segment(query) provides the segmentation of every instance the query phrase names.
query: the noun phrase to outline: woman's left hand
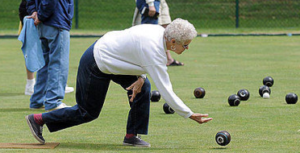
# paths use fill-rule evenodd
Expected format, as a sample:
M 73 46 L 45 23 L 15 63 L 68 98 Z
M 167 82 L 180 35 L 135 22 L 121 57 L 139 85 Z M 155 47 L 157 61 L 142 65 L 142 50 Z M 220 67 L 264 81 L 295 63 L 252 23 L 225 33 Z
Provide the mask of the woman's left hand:
M 133 84 L 126 88 L 126 90 L 132 90 L 132 95 L 128 95 L 131 96 L 130 101 L 130 102 L 134 102 L 133 101 L 137 94 L 141 92 L 141 89 L 144 83 L 144 79 L 140 77 L 139 76 L 138 80 L 133 83 Z

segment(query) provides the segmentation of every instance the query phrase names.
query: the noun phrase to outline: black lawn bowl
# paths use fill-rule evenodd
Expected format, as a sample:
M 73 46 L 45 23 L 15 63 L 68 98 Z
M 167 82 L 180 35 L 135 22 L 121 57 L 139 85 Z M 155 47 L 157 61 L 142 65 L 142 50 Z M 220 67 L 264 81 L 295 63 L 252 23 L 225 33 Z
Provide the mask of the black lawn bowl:
M 235 94 L 231 95 L 228 97 L 228 102 L 230 106 L 238 106 L 239 105 L 241 100 L 240 97 Z
M 262 98 L 264 96 L 262 95 L 266 92 L 270 94 L 269 95 L 271 94 L 271 90 L 268 86 L 264 85 L 259 88 L 259 93 Z
M 216 141 L 219 145 L 224 146 L 228 145 L 230 143 L 231 139 L 231 135 L 226 131 L 220 131 L 216 134 L 215 139 Z
M 174 114 L 175 111 L 166 103 L 163 105 L 163 109 L 166 114 Z
M 263 80 L 263 84 L 269 87 L 272 87 L 274 83 L 274 79 L 272 77 L 268 76 L 269 77 L 265 77 Z
M 159 92 L 160 91 L 155 90 L 151 92 L 151 99 L 149 99 L 153 102 L 158 102 L 160 100 L 161 96 Z
M 250 96 L 250 92 L 246 89 L 242 89 L 238 91 L 237 94 L 240 98 L 242 101 L 247 101 L 248 100 Z
M 286 95 L 285 99 L 287 104 L 296 104 L 298 99 L 298 96 L 294 93 L 290 93 Z
M 194 92 L 194 96 L 197 98 L 203 98 L 205 96 L 205 92 L 204 88 L 199 87 L 195 89 Z

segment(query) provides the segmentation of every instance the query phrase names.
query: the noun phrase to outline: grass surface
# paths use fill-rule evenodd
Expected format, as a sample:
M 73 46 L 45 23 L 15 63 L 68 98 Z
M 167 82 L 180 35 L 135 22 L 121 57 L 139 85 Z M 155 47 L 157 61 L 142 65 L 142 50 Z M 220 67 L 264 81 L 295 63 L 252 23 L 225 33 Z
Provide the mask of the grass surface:
M 198 34 L 262 34 L 260 35 L 269 34 L 287 34 L 292 33 L 290 34 L 295 34 L 299 35 L 300 33 L 300 27 L 296 28 L 284 28 L 280 27 L 282 28 L 222 28 L 218 29 L 206 28 L 198 28 L 197 30 Z M 71 36 L 90 35 L 102 35 L 108 32 L 107 30 L 95 30 L 89 29 L 91 30 L 84 30 L 76 29 L 72 28 L 70 32 Z M 7 36 L 11 37 L 12 36 L 17 37 L 18 30 L 0 30 L 0 36 L 1 38 Z
M 300 8 L 299 10 L 300 5 L 299 0 L 274 0 L 270 1 L 266 0 L 239 0 L 239 27 L 242 28 L 299 28 L 300 18 L 299 19 Z M 179 18 L 183 18 L 188 20 L 195 25 L 196 29 L 203 28 L 222 28 L 235 29 L 236 23 L 236 0 L 168 0 L 167 2 L 169 6 L 170 14 L 172 19 Z M 78 0 L 78 20 L 76 20 L 76 13 L 74 14 L 73 23 L 73 29 L 75 29 L 76 21 L 78 21 L 78 28 L 81 30 L 101 30 L 108 31 L 127 28 L 131 26 L 135 5 L 134 1 L 114 0 Z M 18 11 L 19 5 L 21 0 L 1 0 L 0 12 L 0 30 L 11 30 L 18 29 L 19 20 Z
M 149 130 L 149 136 L 143 136 L 144 140 L 152 144 L 151 148 L 136 148 L 121 146 L 125 132 L 127 116 L 129 109 L 126 94 L 122 88 L 115 84 L 111 83 L 105 104 L 98 120 L 51 134 L 45 127 L 43 135 L 47 142 L 61 142 L 57 148 L 49 150 L 29 149 L 0 149 L 0 152 L 124 152 L 184 152 L 188 153 L 197 152 L 298 152 L 300 148 L 299 144 L 300 134 L 299 110 L 300 106 L 299 102 L 294 105 L 287 105 L 284 100 L 286 93 L 293 92 L 300 95 L 299 88 L 300 79 L 299 62 L 300 37 L 271 36 L 273 37 L 217 37 L 197 38 L 191 43 L 190 48 L 180 56 L 172 54 L 175 59 L 185 63 L 184 67 L 169 67 L 169 71 L 174 90 L 183 101 L 195 112 L 208 113 L 214 120 L 206 124 L 200 125 L 189 119 L 184 119 L 177 114 L 169 115 L 164 114 L 162 107 L 165 101 L 161 100 L 156 103 L 151 103 L 151 110 Z M 29 96 L 23 95 L 26 82 L 26 76 L 23 56 L 20 50 L 21 43 L 15 39 L 0 39 L 0 72 L 1 76 L 0 83 L 0 121 L 0 143 L 37 143 L 31 134 L 24 117 L 32 113 L 42 113 L 42 110 L 29 110 Z M 68 85 L 75 87 L 76 76 L 79 59 L 85 50 L 94 42 L 97 38 L 71 38 L 70 67 Z M 241 103 L 238 107 L 230 107 L 227 102 L 227 97 L 244 88 L 250 91 L 250 100 Z M 267 76 L 272 76 L 275 80 L 270 99 L 264 99 L 259 96 L 258 90 L 262 83 L 262 79 Z M 219 146 L 214 139 L 216 132 L 226 130 L 231 134 L 232 140 L 230 144 L 224 147 Z M 203 87 L 206 91 L 206 96 L 202 99 L 194 99 L 193 90 L 197 87 Z M 64 102 L 69 105 L 75 105 L 75 93 L 70 93 L 65 96 Z M 153 83 L 152 90 L 157 89 Z

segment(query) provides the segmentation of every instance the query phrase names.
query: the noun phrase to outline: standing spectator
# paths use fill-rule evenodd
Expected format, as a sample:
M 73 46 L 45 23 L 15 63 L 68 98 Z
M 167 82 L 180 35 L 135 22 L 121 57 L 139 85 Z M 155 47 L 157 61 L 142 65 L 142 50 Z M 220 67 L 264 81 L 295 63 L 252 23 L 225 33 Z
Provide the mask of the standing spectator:
M 70 33 L 69 32 L 71 28 L 73 15 L 73 9 L 74 5 L 73 0 L 27 0 L 27 12 L 32 15 L 28 18 L 34 19 L 34 24 L 37 26 L 42 46 L 44 57 L 46 63 L 44 67 L 40 69 L 37 73 L 36 83 L 34 88 L 34 92 L 30 100 L 30 108 L 34 109 L 38 109 L 44 106 L 47 111 L 68 107 L 66 104 L 62 103 L 64 97 L 68 74 L 69 66 Z
M 157 23 L 165 28 L 166 28 L 167 25 L 171 23 L 171 19 L 168 6 L 166 0 L 160 0 L 159 11 L 158 10 L 159 15 L 158 18 L 153 17 L 153 15 L 151 18 L 151 14 L 141 14 L 139 10 L 143 10 L 142 8 L 138 9 L 136 6 L 133 18 L 132 26 L 138 25 L 142 23 L 148 23 L 157 24 Z M 173 59 L 173 58 L 170 53 L 170 51 L 168 51 L 166 52 L 168 59 L 167 66 L 182 66 L 185 64 Z M 146 0 L 148 1 L 142 0 L 136 0 L 136 5 L 140 7 L 147 7 L 147 3 L 150 11 L 150 6 L 154 5 L 155 7 L 155 1 L 153 0 Z M 156 7 L 152 8 L 153 12 L 156 12 Z M 142 22 L 142 18 L 144 19 Z
M 26 66 L 27 82 L 25 88 L 25 95 L 32 95 L 34 91 L 35 80 L 34 76 L 34 72 L 29 71 Z M 19 19 L 20 17 L 19 33 L 18 33 L 19 35 L 22 29 L 23 23 L 23 18 L 28 15 L 26 8 L 26 0 L 22 0 L 19 6 Z
M 160 8 L 160 0 L 136 0 L 136 6 L 141 14 L 141 24 L 158 24 L 159 6 Z
M 98 118 L 104 103 L 110 82 L 113 81 L 121 86 L 127 93 L 128 98 L 131 109 L 130 109 L 127 121 L 126 134 L 123 141 L 123 145 L 143 147 L 150 147 L 150 144 L 142 140 L 137 134 L 148 134 L 148 125 L 149 121 L 151 85 L 145 74 L 149 74 L 165 101 L 181 116 L 185 118 L 189 118 L 200 124 L 210 121 L 213 118 L 206 118 L 209 114 L 203 114 L 195 113 L 185 105 L 183 101 L 174 93 L 167 70 L 167 58 L 165 53 L 167 49 L 171 50 L 179 55 L 186 50 L 193 39 L 197 34 L 194 26 L 187 21 L 182 19 L 176 19 L 165 29 L 159 25 L 147 24 L 132 27 L 128 29 L 120 31 L 113 31 L 106 34 L 88 48 L 82 56 L 79 64 L 77 76 L 76 97 L 77 105 L 41 114 L 32 114 L 25 117 L 33 135 L 40 143 L 44 144 L 45 140 L 42 134 L 42 128 L 45 123 L 50 132 L 54 132 L 85 123 L 89 122 Z
M 34 87 L 35 83 L 34 72 L 29 71 L 26 66 L 27 82 L 25 88 L 25 95 L 32 95 L 34 92 Z M 23 22 L 24 17 L 29 15 L 26 8 L 27 2 L 27 0 L 22 0 L 19 6 L 19 17 L 20 19 L 19 30 L 18 34 L 20 34 L 24 23 Z M 75 88 L 66 86 L 65 91 L 65 93 L 69 93 L 74 91 L 74 89 Z

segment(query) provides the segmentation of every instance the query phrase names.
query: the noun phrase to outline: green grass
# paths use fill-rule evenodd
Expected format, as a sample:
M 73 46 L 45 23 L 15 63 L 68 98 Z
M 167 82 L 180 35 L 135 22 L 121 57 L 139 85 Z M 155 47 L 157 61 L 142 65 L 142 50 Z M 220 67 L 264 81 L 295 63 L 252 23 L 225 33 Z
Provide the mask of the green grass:
M 240 5 L 239 28 L 235 28 L 235 1 L 229 0 L 216 0 L 212 1 L 208 0 L 169 0 L 168 3 L 170 10 L 171 19 L 180 18 L 189 20 L 196 28 L 199 34 L 204 33 L 211 34 L 246 33 L 299 33 L 300 29 L 299 23 L 299 11 L 300 3 L 296 0 L 283 1 L 279 0 L 267 1 L 260 1 L 246 0 L 240 1 Z M 125 2 L 122 0 L 114 0 L 113 5 L 111 1 L 107 0 L 103 0 L 99 1 L 95 0 L 87 0 L 83 1 L 79 0 L 78 15 L 78 29 L 76 29 L 74 16 L 71 34 L 76 35 L 84 34 L 87 35 L 100 35 L 112 30 L 120 30 L 131 27 L 133 13 L 135 6 L 135 2 Z M 2 22 L 0 22 L 0 36 L 7 35 L 17 35 L 19 22 L 18 11 L 20 0 L 3 0 L 3 5 L 0 6 L 0 17 Z
M 299 28 L 299 23 L 300 4 L 298 0 L 275 0 L 269 1 L 247 0 L 240 0 L 239 7 L 239 28 Z M 196 29 L 205 28 L 211 28 L 218 29 L 220 28 L 235 29 L 236 13 L 236 7 L 235 0 L 183 0 L 169 0 L 168 3 L 170 10 L 171 19 L 179 18 L 183 18 L 188 20 L 195 25 Z M 114 0 L 78 0 L 78 28 L 81 30 L 102 30 L 107 31 L 127 28 L 131 26 L 135 5 L 134 1 Z M 18 12 L 18 8 L 21 0 L 1 0 L 0 13 L 1 20 L 0 25 L 0 30 L 11 30 L 18 29 L 19 19 Z M 76 20 L 74 15 L 73 24 L 73 29 L 75 29 Z
M 290 33 L 299 35 L 300 33 L 300 27 L 296 28 L 288 28 L 283 27 L 279 28 L 221 28 L 217 29 L 207 28 L 201 28 L 197 29 L 198 34 L 286 34 Z M 77 29 L 71 29 L 70 33 L 72 36 L 89 35 L 102 35 L 109 31 L 106 30 L 97 30 L 89 29 L 91 30 Z M 18 30 L 16 29 L 14 30 L 0 30 L 0 37 L 11 36 L 17 37 Z
M 130 152 L 184 152 L 188 153 L 195 152 L 271 152 L 298 152 L 300 148 L 299 144 L 300 134 L 299 110 L 300 106 L 299 102 L 294 105 L 287 105 L 284 100 L 286 93 L 293 92 L 300 96 L 299 87 L 300 80 L 299 61 L 300 37 L 271 36 L 273 37 L 210 37 L 204 38 L 198 37 L 191 43 L 190 48 L 180 56 L 172 54 L 175 59 L 185 63 L 184 67 L 169 67 L 168 71 L 175 91 L 178 95 L 194 112 L 205 113 L 214 118 L 210 123 L 200 125 L 189 119 L 184 119 L 177 114 L 169 115 L 164 114 L 162 107 L 165 101 L 161 100 L 157 103 L 151 103 L 151 110 L 149 130 L 149 135 L 142 138 L 152 144 L 152 148 L 139 148 L 125 147 L 121 145 L 125 132 L 127 115 L 129 108 L 124 90 L 116 84 L 111 83 L 104 108 L 98 119 L 89 123 L 52 133 L 44 128 L 44 137 L 47 142 L 58 142 L 62 143 L 55 149 L 0 149 L 0 152 Z M 45 112 L 29 109 L 29 96 L 23 95 L 26 79 L 23 56 L 20 50 L 21 43 L 15 39 L 0 39 L 0 100 L 1 104 L 0 109 L 0 143 L 34 143 L 38 142 L 32 136 L 24 118 L 28 114 Z M 76 73 L 80 57 L 88 46 L 94 42 L 96 38 L 71 38 L 70 67 L 68 85 L 75 87 Z M 248 89 L 250 93 L 249 100 L 241 103 L 238 107 L 230 107 L 227 102 L 227 97 L 243 88 Z M 258 90 L 262 83 L 262 79 L 267 76 L 272 76 L 275 81 L 270 99 L 264 99 L 259 96 Z M 230 144 L 224 147 L 217 145 L 214 139 L 216 132 L 226 130 L 233 136 Z M 206 96 L 202 99 L 195 99 L 192 91 L 197 87 L 203 87 L 206 91 Z M 75 105 L 75 93 L 65 95 L 64 102 L 69 105 Z M 152 90 L 157 89 L 153 83 Z

